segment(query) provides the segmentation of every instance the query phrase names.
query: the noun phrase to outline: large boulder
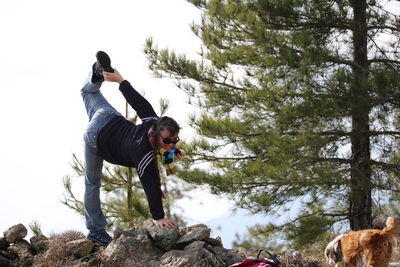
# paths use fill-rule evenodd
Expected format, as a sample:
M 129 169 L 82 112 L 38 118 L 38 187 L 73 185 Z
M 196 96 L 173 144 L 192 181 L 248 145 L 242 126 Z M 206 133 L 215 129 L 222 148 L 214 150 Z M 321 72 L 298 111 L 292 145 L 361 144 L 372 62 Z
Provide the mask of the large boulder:
M 178 227 L 168 228 L 162 228 L 158 225 L 154 223 L 151 221 L 146 221 L 144 225 L 144 228 L 147 232 L 150 237 L 155 243 L 157 246 L 166 251 L 170 250 L 176 243 L 180 236 L 180 232 Z
M 11 263 L 19 258 L 16 255 L 4 250 L 0 250 L 0 267 L 6 267 L 11 266 Z
M 7 242 L 11 244 L 14 243 L 15 243 L 23 239 L 27 234 L 27 228 L 22 224 L 18 224 L 11 227 L 7 230 L 4 232 L 4 236 Z
M 233 249 L 226 249 L 222 247 L 218 246 L 210 246 L 209 249 L 212 252 L 217 255 L 225 262 L 226 266 L 229 266 L 236 263 L 241 262 L 246 258 L 245 254 L 241 253 L 237 250 Z
M 224 247 L 223 246 L 222 240 L 219 236 L 215 238 L 211 238 L 211 237 L 203 239 L 203 241 L 204 241 L 208 244 L 212 246 Z
M 102 264 L 102 266 L 146 266 L 150 267 L 154 266 L 158 266 L 157 263 L 158 258 L 163 254 L 163 250 L 155 246 L 148 236 L 146 230 L 140 228 L 129 231 L 129 235 L 121 234 L 118 239 L 114 240 L 108 245 L 106 249 L 99 254 Z
M 193 242 L 197 241 L 201 241 L 209 238 L 210 236 L 211 229 L 209 229 L 206 225 L 202 224 L 197 224 L 192 226 L 186 227 L 180 229 L 180 237 L 176 243 L 176 248 L 181 249 L 185 247 L 187 245 Z
M 12 261 L 13 261 L 19 258 L 18 257 L 18 256 L 14 254 L 4 250 L 0 250 L 0 256 L 4 257 Z
M 0 266 L 3 267 L 8 267 L 10 264 L 11 259 L 10 261 L 10 259 L 6 257 L 1 254 L 0 255 Z
M 30 238 L 30 242 L 33 250 L 36 254 L 45 252 L 48 248 L 49 243 L 49 239 L 46 236 L 42 235 L 38 235 Z
M 33 260 L 34 254 L 28 241 L 27 241 L 23 239 L 15 243 L 8 248 L 8 251 L 18 256 L 18 257 L 20 261 L 26 263 L 28 266 Z
M 167 267 L 183 267 L 187 266 L 200 267 L 208 266 L 206 267 L 223 267 L 227 266 L 225 262 L 217 255 L 209 251 L 207 248 L 208 245 L 202 241 L 195 241 L 189 245 L 183 250 L 172 250 L 164 254 L 160 261 L 160 266 Z
M 9 243 L 7 241 L 5 237 L 0 237 L 0 250 L 4 250 L 8 248 L 7 247 L 9 246 Z

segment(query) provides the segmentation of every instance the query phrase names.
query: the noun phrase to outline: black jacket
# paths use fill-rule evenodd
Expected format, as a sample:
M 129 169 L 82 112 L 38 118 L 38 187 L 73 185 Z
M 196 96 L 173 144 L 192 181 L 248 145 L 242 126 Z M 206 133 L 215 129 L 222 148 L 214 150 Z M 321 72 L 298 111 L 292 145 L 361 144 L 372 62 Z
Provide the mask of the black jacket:
M 98 154 L 105 160 L 110 163 L 136 168 L 138 174 L 146 195 L 152 217 L 156 220 L 164 218 L 165 215 L 162 204 L 162 195 L 158 170 L 157 163 L 154 150 L 149 141 L 148 132 L 158 118 L 150 103 L 133 88 L 128 81 L 125 80 L 120 84 L 119 89 L 122 93 L 129 104 L 137 113 L 143 124 L 136 125 L 121 116 L 116 117 L 103 127 L 99 134 L 97 141 Z

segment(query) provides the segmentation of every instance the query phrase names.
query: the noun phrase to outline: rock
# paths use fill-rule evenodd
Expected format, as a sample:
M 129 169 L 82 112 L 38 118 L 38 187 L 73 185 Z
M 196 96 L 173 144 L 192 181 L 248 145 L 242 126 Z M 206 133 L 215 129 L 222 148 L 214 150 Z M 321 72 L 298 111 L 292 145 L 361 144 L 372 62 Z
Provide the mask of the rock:
M 192 255 L 186 255 L 185 251 L 177 250 L 171 250 L 162 256 L 160 263 L 160 266 L 167 267 L 171 267 L 188 266 L 192 266 L 191 264 L 194 259 L 190 256 Z
M 157 225 L 153 220 L 149 219 L 143 222 L 143 228 L 146 229 L 151 227 Z
M 193 225 L 186 227 L 181 227 L 180 230 L 180 234 L 181 236 L 186 234 L 193 230 L 193 229 L 198 228 L 206 228 L 206 229 L 208 228 L 207 225 L 203 224 L 195 224 L 197 225 Z
M 20 260 L 24 262 L 33 259 L 33 252 L 29 243 L 29 242 L 23 239 L 12 245 L 8 248 L 8 251 L 12 253 L 17 255 Z
M 209 229 L 206 225 L 202 224 L 199 224 L 180 229 L 181 235 L 181 236 L 176 243 L 176 248 L 182 248 L 191 243 L 195 241 L 200 241 L 209 238 L 210 236 L 211 229 Z
M 215 238 L 206 238 L 202 240 L 204 241 L 208 244 L 212 246 L 224 247 L 223 246 L 223 244 L 221 238 L 219 236 Z
M 7 236 L 0 240 L 0 244 L 4 249 L 0 249 L 0 266 L 16 266 L 20 267 L 41 266 L 63 266 L 102 267 L 184 267 L 188 266 L 203 267 L 212 267 L 227 266 L 241 261 L 246 257 L 237 251 L 223 248 L 220 237 L 210 238 L 210 230 L 206 225 L 202 224 L 179 228 L 161 228 L 151 221 L 147 221 L 143 228 L 133 228 L 128 230 L 116 229 L 114 233 L 114 240 L 107 246 L 96 246 L 93 242 L 86 239 L 82 233 L 73 231 L 67 232 L 50 239 L 42 235 L 32 237 L 29 242 L 21 238 L 25 231 L 23 225 L 17 225 L 7 230 Z M 8 241 L 16 241 L 11 243 Z
M 100 259 L 99 259 L 95 257 L 92 258 L 88 260 L 86 265 L 82 265 L 82 266 L 93 267 L 97 267 L 101 266 L 106 267 L 105 265 L 101 265 L 101 263 Z
M 8 249 L 6 248 L 10 245 L 9 244 L 6 239 L 5 237 L 1 237 L 0 240 L 0 250 L 1 250 Z
M 227 266 L 224 261 L 203 246 L 208 246 L 205 242 L 197 241 L 185 247 L 184 251 L 178 250 L 172 250 L 166 253 L 161 257 L 160 262 L 160 266 L 167 267 L 187 267 L 185 266 L 202 267 L 206 266 L 209 267 L 223 267 Z
M 91 241 L 85 238 L 81 239 L 80 239 L 67 242 L 66 245 L 68 249 L 68 252 L 79 258 L 82 258 L 88 256 L 92 251 L 94 247 L 94 243 Z
M 22 224 L 18 224 L 11 227 L 7 230 L 4 232 L 4 236 L 9 244 L 15 243 L 21 240 L 27 235 L 27 231 L 26 227 Z
M 95 244 L 94 249 L 93 247 L 92 253 L 96 253 L 96 254 L 101 252 L 105 250 L 106 247 L 104 246 L 98 245 L 100 244 Z
M 4 250 L 0 250 L 0 255 L 4 257 L 10 259 L 8 260 L 12 260 L 12 261 L 17 259 L 18 258 L 17 255 L 16 255 Z
M 192 250 L 197 250 L 202 248 L 206 248 L 208 246 L 205 242 L 201 241 L 196 241 L 190 244 L 185 247 L 185 251 Z
M 106 248 L 106 249 L 99 254 L 102 264 L 102 266 L 135 266 L 158 267 L 157 263 L 159 258 L 163 254 L 162 250 L 154 246 L 152 242 L 147 235 L 146 231 L 143 229 L 136 229 L 135 232 L 136 236 L 127 236 L 123 234 L 117 239 L 112 241 Z
M 302 253 L 298 251 L 294 251 L 292 254 L 293 258 L 297 259 L 301 259 L 302 257 Z
M 122 234 L 125 234 L 123 233 L 127 231 L 122 229 L 118 227 L 113 231 L 113 240 L 117 240 Z
M 217 255 L 225 262 L 226 266 L 229 266 L 236 263 L 241 262 L 247 257 L 242 253 L 238 253 L 240 252 L 238 250 L 230 249 L 226 249 L 222 247 L 217 246 L 213 246 L 209 248 L 213 253 Z
M 8 267 L 10 264 L 11 260 L 4 256 L 0 254 L 0 266 L 3 267 Z
M 39 236 L 34 236 L 30 238 L 30 242 L 33 250 L 38 254 L 38 253 L 42 253 L 46 251 L 48 249 L 49 241 L 47 237 L 43 235 L 37 235 Z
M 128 230 L 124 230 L 119 228 L 116 228 L 113 233 L 114 238 L 113 239 L 115 240 L 119 238 L 122 235 L 133 237 L 135 237 L 144 233 L 142 228 L 135 228 L 135 227 Z
M 170 228 L 162 228 L 154 223 L 150 224 L 148 223 L 144 226 L 147 232 L 150 237 L 156 244 L 159 247 L 166 251 L 170 250 L 175 244 L 179 238 L 180 234 L 179 229 L 178 227 Z

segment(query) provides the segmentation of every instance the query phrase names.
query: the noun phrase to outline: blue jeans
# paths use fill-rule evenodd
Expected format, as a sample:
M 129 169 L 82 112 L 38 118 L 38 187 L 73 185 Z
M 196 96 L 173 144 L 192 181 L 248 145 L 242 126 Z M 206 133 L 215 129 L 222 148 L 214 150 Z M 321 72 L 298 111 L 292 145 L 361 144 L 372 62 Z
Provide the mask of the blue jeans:
M 107 224 L 107 221 L 101 209 L 100 195 L 101 177 L 103 163 L 103 159 L 98 155 L 96 142 L 100 130 L 112 119 L 117 116 L 123 116 L 111 106 L 100 92 L 101 85 L 104 80 L 102 79 L 92 84 L 92 72 L 91 72 L 84 86 L 81 90 L 81 93 L 89 119 L 89 123 L 85 131 L 84 136 L 85 146 L 84 150 L 85 170 L 85 182 L 84 205 L 84 213 L 86 222 L 86 226 L 89 231 L 95 231 L 104 229 Z

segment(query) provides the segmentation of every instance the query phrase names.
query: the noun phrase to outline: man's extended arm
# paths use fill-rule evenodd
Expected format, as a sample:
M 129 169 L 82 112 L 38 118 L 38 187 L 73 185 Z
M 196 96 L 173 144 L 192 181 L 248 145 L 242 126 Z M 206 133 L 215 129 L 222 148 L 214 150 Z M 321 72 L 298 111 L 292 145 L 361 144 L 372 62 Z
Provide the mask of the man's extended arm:
M 138 115 L 142 120 L 148 118 L 154 117 L 158 117 L 150 103 L 140 94 L 132 87 L 128 81 L 123 79 L 119 72 L 115 68 L 113 73 L 103 72 L 104 77 L 106 81 L 115 82 L 119 83 L 119 89 L 122 93 L 126 100 L 132 108 L 136 111 Z
M 143 175 L 139 177 L 148 200 L 149 207 L 153 218 L 161 227 L 171 228 L 178 226 L 175 222 L 169 219 L 164 217 L 165 215 L 162 204 L 162 193 L 159 182 L 153 178 L 157 175 L 156 173 L 156 169 L 153 161 L 144 171 Z

